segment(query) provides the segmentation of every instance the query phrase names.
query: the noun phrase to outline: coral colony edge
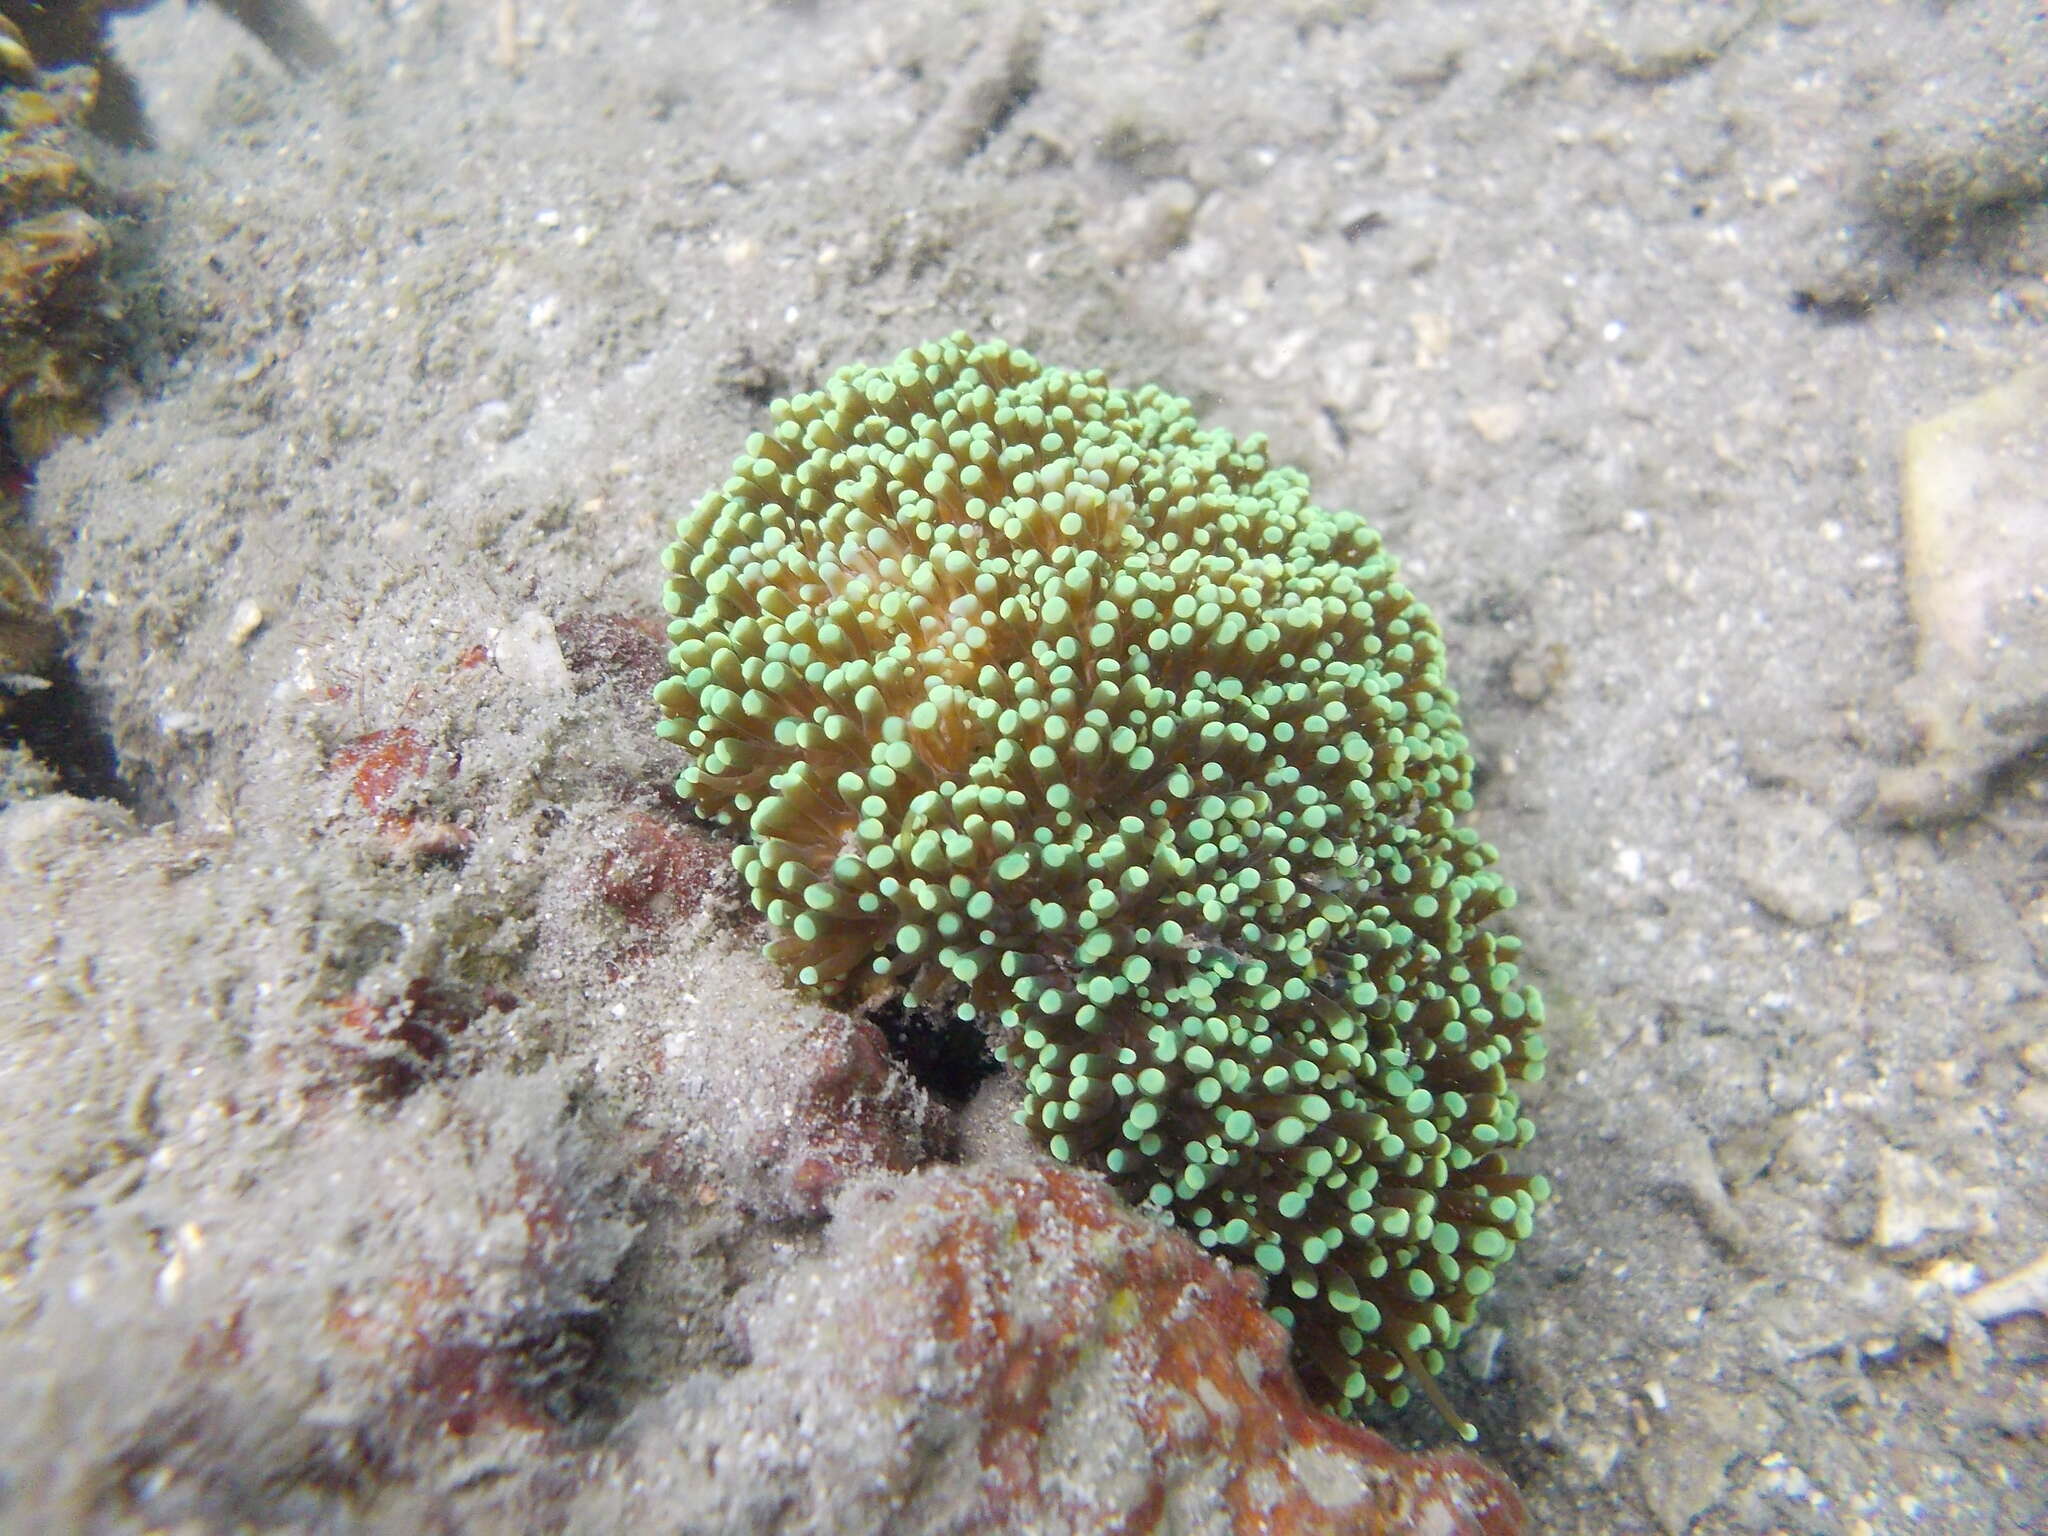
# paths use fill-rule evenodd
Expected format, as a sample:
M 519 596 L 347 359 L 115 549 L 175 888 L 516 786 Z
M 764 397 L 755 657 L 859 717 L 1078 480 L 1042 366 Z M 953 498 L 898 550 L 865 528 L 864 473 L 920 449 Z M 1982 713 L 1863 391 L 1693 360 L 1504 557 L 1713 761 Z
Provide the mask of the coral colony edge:
M 1102 1170 L 1130 1200 L 1155 1207 L 1212 1251 L 1262 1272 L 1312 1391 L 1337 1409 L 1426 1391 L 1469 1438 L 1432 1383 L 1548 1189 L 1508 1161 L 1533 1135 L 1515 1089 L 1542 1074 L 1541 998 L 1516 978 L 1517 939 L 1484 926 L 1513 901 L 1489 847 L 1464 825 L 1472 768 L 1435 624 L 1359 516 L 1314 505 L 1302 473 L 1268 463 L 1264 440 L 1200 428 L 1182 398 L 1042 365 L 1023 350 L 954 334 L 773 405 L 726 480 L 682 520 L 664 557 L 672 675 L 656 688 L 663 737 L 688 752 L 677 789 L 709 817 L 749 834 L 734 860 L 776 935 L 768 951 L 804 989 L 855 1004 L 900 991 L 907 1004 L 980 1020 L 1025 1091 L 1020 1115 L 1053 1158 Z

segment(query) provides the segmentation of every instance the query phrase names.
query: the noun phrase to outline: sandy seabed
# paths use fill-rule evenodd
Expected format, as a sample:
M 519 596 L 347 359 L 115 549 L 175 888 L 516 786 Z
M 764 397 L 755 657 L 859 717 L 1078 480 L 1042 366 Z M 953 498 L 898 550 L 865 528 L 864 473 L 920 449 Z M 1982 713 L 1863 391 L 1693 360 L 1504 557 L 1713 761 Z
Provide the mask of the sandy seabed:
M 1443 624 L 1483 776 L 1475 816 L 1523 897 L 1513 917 L 1552 1017 L 1530 1163 L 1558 1190 L 1443 1381 L 1544 1532 L 2019 1532 L 2048 1524 L 2048 1324 L 2037 1264 L 2048 1246 L 2048 778 L 2018 754 L 1962 815 L 1884 816 L 1883 775 L 1915 760 L 1900 455 L 1908 427 L 2048 360 L 2048 23 L 2028 4 L 1341 3 L 327 3 L 345 64 L 294 82 L 218 14 L 164 6 L 117 28 L 162 140 L 106 167 L 131 213 L 136 357 L 100 432 L 45 461 L 29 509 L 52 547 L 82 722 L 114 753 L 124 802 L 28 795 L 0 819 L 0 1524 L 9 1529 L 896 1531 L 1252 1528 L 1220 1439 L 1158 1449 L 1168 1358 L 1104 1348 L 993 1386 L 982 1325 L 1040 1343 L 1090 1328 L 1072 1233 L 1152 1254 L 1150 1228 L 1064 1199 L 1005 1121 L 999 1082 L 962 1108 L 883 1031 L 803 1002 L 761 961 L 720 850 L 664 793 L 678 765 L 651 732 L 662 543 L 781 393 L 956 328 L 1175 390 L 1373 520 Z M 1262 1528 L 1343 1529 L 1339 1446 L 1259 1443 L 1332 1513 Z M 1404 1447 L 1447 1440 L 1425 1406 L 1374 1424 Z M 1047 1204 L 1028 1242 L 1000 1220 L 1017 1190 Z

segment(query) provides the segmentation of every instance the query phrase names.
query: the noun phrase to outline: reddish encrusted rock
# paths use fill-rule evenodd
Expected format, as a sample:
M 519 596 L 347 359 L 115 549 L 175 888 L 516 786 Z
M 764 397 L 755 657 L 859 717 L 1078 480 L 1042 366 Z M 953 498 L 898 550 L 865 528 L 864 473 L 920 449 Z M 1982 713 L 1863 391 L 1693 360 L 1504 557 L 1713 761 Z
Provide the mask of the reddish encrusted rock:
M 407 725 L 366 733 L 341 746 L 330 756 L 329 772 L 348 775 L 350 794 L 362 810 L 372 815 L 388 856 L 402 863 L 460 862 L 476 842 L 474 831 L 455 822 L 413 814 L 394 805 L 414 786 L 428 778 L 434 754 L 420 733 Z
M 599 850 L 589 877 L 599 898 L 638 928 L 664 927 L 694 915 L 723 884 L 737 891 L 729 844 L 690 825 L 634 810 L 597 829 Z
M 453 1042 L 487 1009 L 502 1013 L 517 1005 L 517 997 L 501 988 L 487 987 L 474 994 L 427 978 L 415 978 L 397 995 L 378 998 L 358 992 L 330 1001 L 331 1017 L 320 1021 L 315 1033 L 352 1072 L 381 1096 L 399 1097 L 411 1091 L 439 1064 Z
M 712 996 L 663 1034 L 645 1039 L 635 1071 L 641 1104 L 637 1119 L 663 1146 L 650 1163 L 688 1169 L 691 1180 L 708 1177 L 740 1208 L 777 1218 L 821 1216 L 832 1199 L 859 1174 L 909 1171 L 946 1152 L 953 1139 L 951 1116 L 890 1054 L 876 1025 L 841 1012 L 796 1004 L 751 977 L 705 975 Z M 681 1107 L 694 1127 L 716 1125 L 717 1135 L 663 1129 Z
M 781 1397 L 803 1400 L 811 1432 L 803 1475 L 819 1500 L 843 1499 L 834 1528 L 1139 1532 L 1154 1529 L 1389 1536 L 1509 1536 L 1524 1529 L 1523 1505 L 1506 1478 L 1462 1450 L 1414 1454 L 1311 1408 L 1288 1363 L 1287 1334 L 1264 1313 L 1254 1278 L 1218 1264 L 1182 1235 L 1136 1216 L 1094 1176 L 1041 1162 L 970 1171 L 944 1167 L 857 1190 L 840 1204 L 826 1257 L 785 1284 L 749 1321 L 757 1368 L 745 1389 L 770 1414 Z
M 873 1023 L 841 1014 L 827 1014 L 809 1043 L 811 1072 L 784 1125 L 771 1132 L 762 1150 L 770 1163 L 781 1171 L 792 1203 L 800 1214 L 823 1215 L 828 1202 L 856 1175 L 877 1171 L 906 1172 L 925 1163 L 944 1134 L 944 1113 L 889 1056 L 886 1039 Z
M 383 812 L 387 801 L 402 785 L 427 773 L 431 749 L 418 731 L 406 725 L 362 734 L 335 750 L 328 764 L 330 772 L 349 773 L 352 794 L 364 811 Z
M 326 1296 L 322 1330 L 332 1368 L 345 1374 L 360 1394 L 388 1403 L 385 1435 L 466 1437 L 487 1432 L 534 1433 L 572 1415 L 596 1349 L 597 1291 L 609 1278 L 631 1232 L 590 1189 L 582 1162 L 589 1153 L 572 1126 L 561 1122 L 561 1086 L 499 1077 L 477 1084 L 467 1104 L 450 1097 L 420 1117 L 382 1125 L 324 1121 L 309 1132 L 341 1146 L 360 1145 L 383 1155 L 364 1164 L 346 1203 L 350 1214 L 404 1240 L 403 1257 L 347 1277 Z M 436 1163 L 448 1150 L 429 1127 L 458 1135 L 467 1166 L 458 1180 Z M 495 1093 L 510 1103 L 502 1122 L 477 1110 Z
M 668 673 L 665 625 L 649 617 L 611 612 L 569 614 L 556 626 L 567 667 L 579 680 L 616 678 L 634 693 L 646 695 Z

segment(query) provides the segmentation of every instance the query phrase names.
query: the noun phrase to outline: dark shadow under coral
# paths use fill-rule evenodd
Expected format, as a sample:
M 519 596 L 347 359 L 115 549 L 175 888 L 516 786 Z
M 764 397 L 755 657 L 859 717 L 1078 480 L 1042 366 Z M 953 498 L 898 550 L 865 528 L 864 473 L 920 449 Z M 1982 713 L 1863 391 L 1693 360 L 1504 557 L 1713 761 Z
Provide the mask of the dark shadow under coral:
M 905 1007 L 900 1000 L 891 999 L 876 1006 L 868 1015 L 884 1034 L 892 1057 L 901 1063 L 918 1085 L 953 1108 L 963 1107 L 983 1081 L 1001 1070 L 979 1023 L 942 1015 L 930 1010 Z

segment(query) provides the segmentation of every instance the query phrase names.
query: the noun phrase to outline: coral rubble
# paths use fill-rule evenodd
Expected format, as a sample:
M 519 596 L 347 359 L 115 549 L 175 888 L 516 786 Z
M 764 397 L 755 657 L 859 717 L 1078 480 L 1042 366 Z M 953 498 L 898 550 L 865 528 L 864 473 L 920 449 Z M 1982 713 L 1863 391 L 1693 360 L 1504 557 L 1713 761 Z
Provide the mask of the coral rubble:
M 1481 925 L 1513 901 L 1487 846 L 1466 826 L 1471 769 L 1435 626 L 1361 518 L 1314 505 L 1303 475 L 1268 463 L 1263 442 L 1199 428 L 1180 398 L 1042 366 L 1024 352 L 955 335 L 772 406 L 773 430 L 751 437 L 731 476 L 682 521 L 667 556 L 672 676 L 656 688 L 664 736 L 690 753 L 677 787 L 711 817 L 751 832 L 735 861 L 778 936 L 770 950 L 805 987 L 854 1001 L 902 988 L 907 1002 L 982 1019 L 1026 1089 L 1022 1116 L 1056 1158 L 1103 1168 L 1126 1195 L 1164 1210 L 1202 1245 L 1270 1276 L 1272 1306 L 1331 1402 L 1402 1401 L 1462 1335 L 1546 1190 L 1506 1160 L 1532 1134 L 1514 1086 L 1541 1073 L 1540 999 L 1516 978 L 1517 941 Z

